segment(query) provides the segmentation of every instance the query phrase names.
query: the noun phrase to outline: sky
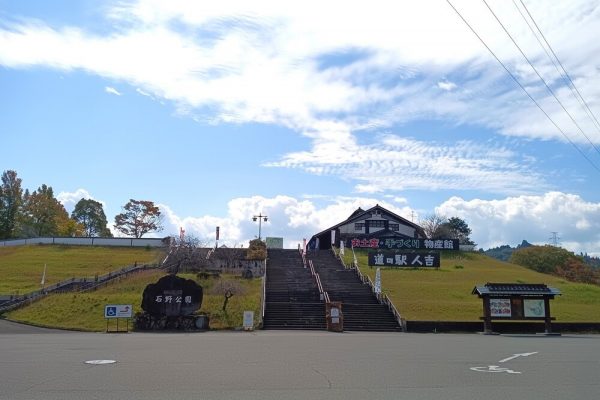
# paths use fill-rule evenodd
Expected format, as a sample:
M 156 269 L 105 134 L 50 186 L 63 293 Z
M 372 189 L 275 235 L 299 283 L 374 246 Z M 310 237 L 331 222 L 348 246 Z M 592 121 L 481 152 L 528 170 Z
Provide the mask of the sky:
M 302 240 L 347 218 L 357 208 L 379 204 L 416 223 L 433 214 L 464 219 L 473 231 L 471 236 L 481 249 L 524 241 L 545 245 L 556 231 L 563 248 L 600 256 L 600 43 L 600 1 L 577 0 L 554 2 L 535 0 L 318 1 L 288 2 L 271 1 L 111 0 L 0 0 L 0 170 L 16 170 L 24 187 L 33 190 L 43 184 L 51 185 L 69 213 L 81 197 L 102 202 L 110 223 L 129 199 L 155 201 L 164 213 L 164 230 L 153 236 L 177 235 L 180 227 L 207 243 L 214 240 L 216 225 L 220 227 L 221 243 L 238 246 L 258 236 L 258 224 L 251 219 L 260 213 L 269 217 L 261 226 L 261 236 L 284 237 L 285 247 L 295 247 Z

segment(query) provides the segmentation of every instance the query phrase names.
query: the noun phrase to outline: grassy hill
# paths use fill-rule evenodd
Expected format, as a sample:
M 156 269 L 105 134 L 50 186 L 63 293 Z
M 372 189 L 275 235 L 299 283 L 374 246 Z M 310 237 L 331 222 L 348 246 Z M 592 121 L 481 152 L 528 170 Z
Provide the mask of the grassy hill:
M 72 246 L 52 245 L 34 245 L 28 246 L 0 247 L 0 294 L 22 294 L 39 289 L 45 263 L 47 267 L 45 283 L 51 285 L 60 281 L 74 277 L 86 277 L 93 278 L 96 274 L 101 275 L 135 263 L 158 263 L 163 255 L 163 249 L 120 247 Z
M 404 317 L 409 320 L 478 321 L 482 313 L 481 300 L 471 294 L 474 285 L 489 282 L 544 283 L 560 289 L 564 294 L 551 302 L 552 315 L 560 322 L 600 322 L 600 286 L 573 283 L 475 253 L 447 254 L 442 255 L 442 267 L 438 270 L 414 270 L 382 269 L 382 286 Z M 46 282 L 50 284 L 72 277 L 92 277 L 134 263 L 155 263 L 163 256 L 160 250 L 106 247 L 26 246 L 0 248 L 0 293 L 24 293 L 39 288 L 44 262 L 48 265 Z M 133 304 L 136 311 L 140 311 L 141 295 L 146 285 L 155 282 L 163 274 L 159 271 L 146 271 L 92 293 L 55 294 L 29 306 L 9 313 L 7 318 L 48 326 L 96 331 L 105 330 L 103 311 L 105 304 Z M 246 296 L 235 296 L 230 300 L 228 316 L 221 312 L 222 297 L 208 294 L 213 279 L 199 281 L 206 291 L 201 310 L 211 315 L 211 328 L 230 328 L 240 326 L 244 309 L 259 312 L 261 287 L 260 279 L 240 281 L 246 289 Z M 368 267 L 366 252 L 356 252 L 362 272 L 374 279 L 376 269 Z M 351 252 L 347 252 L 346 263 L 352 260 Z M 191 274 L 187 278 L 196 279 Z
M 89 331 L 105 331 L 107 322 L 104 318 L 104 307 L 108 304 L 132 304 L 135 312 L 141 311 L 142 292 L 147 285 L 155 282 L 165 273 L 161 271 L 143 271 L 119 282 L 93 292 L 54 294 L 28 306 L 8 313 L 6 317 L 11 320 L 29 323 L 42 326 Z M 244 296 L 233 296 L 230 300 L 227 308 L 228 312 L 224 314 L 221 310 L 223 300 L 221 296 L 209 294 L 211 286 L 217 280 L 210 278 L 197 281 L 203 287 L 204 293 L 201 311 L 209 315 L 211 329 L 226 329 L 242 326 L 243 310 L 255 310 L 255 321 L 260 311 L 260 297 L 262 292 L 261 279 L 239 279 L 240 284 L 245 288 L 246 292 Z M 183 278 L 196 280 L 196 276 L 189 274 L 181 274 Z M 114 330 L 116 321 L 109 326 Z M 232 277 L 226 277 L 230 279 L 237 279 Z
M 571 283 L 553 276 L 536 272 L 523 267 L 501 261 L 476 253 L 442 254 L 441 268 L 437 270 L 415 269 L 382 269 L 382 289 L 389 296 L 400 312 L 408 320 L 465 321 L 478 321 L 482 313 L 482 300 L 470 293 L 475 285 L 490 282 L 543 283 L 560 289 L 563 294 L 551 302 L 551 313 L 560 322 L 600 322 L 600 286 L 585 284 Z M 356 251 L 360 270 L 374 281 L 376 269 L 368 266 L 367 251 Z M 348 265 L 352 260 L 352 253 L 347 251 L 345 260 Z
M 59 245 L 36 245 L 32 246 L 4 247 L 0 248 L 0 294 L 26 293 L 40 288 L 40 283 L 45 263 L 47 265 L 46 286 L 73 277 L 86 277 L 93 278 L 96 274 L 101 275 L 135 263 L 157 263 L 165 256 L 162 249 L 118 247 L 65 246 Z M 106 322 L 104 318 L 104 306 L 108 304 L 132 304 L 136 312 L 141 310 L 142 293 L 147 284 L 156 282 L 165 272 L 151 270 L 138 273 L 93 292 L 53 294 L 28 306 L 10 312 L 5 315 L 8 319 L 44 326 L 91 331 L 102 331 L 106 329 Z M 209 293 L 215 279 L 211 278 L 197 281 L 204 289 L 204 297 L 201 310 L 210 316 L 210 325 L 212 329 L 225 329 L 241 326 L 243 310 L 254 310 L 257 316 L 260 310 L 260 297 L 262 292 L 261 279 L 246 280 L 238 279 L 245 290 L 245 295 L 231 297 L 226 314 L 221 311 L 223 297 Z M 197 280 L 194 275 L 183 274 L 185 278 Z

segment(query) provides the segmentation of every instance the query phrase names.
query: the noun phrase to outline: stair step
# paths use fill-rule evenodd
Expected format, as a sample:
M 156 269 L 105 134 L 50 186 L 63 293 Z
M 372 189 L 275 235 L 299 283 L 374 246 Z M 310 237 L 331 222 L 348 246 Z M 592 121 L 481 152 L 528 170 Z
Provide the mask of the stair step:
M 278 250 L 270 249 L 268 255 L 264 329 L 271 329 L 322 330 L 326 329 L 325 312 L 325 304 L 319 300 L 319 292 L 308 268 L 304 268 L 300 254 L 295 250 Z M 332 301 L 341 301 L 344 320 L 344 330 L 353 331 L 376 331 L 399 332 L 401 329 L 392 313 L 385 306 L 381 305 L 368 286 L 362 283 L 354 271 L 344 269 L 328 250 L 308 253 L 308 258 L 312 259 L 315 268 L 319 275 L 324 288 L 328 293 Z

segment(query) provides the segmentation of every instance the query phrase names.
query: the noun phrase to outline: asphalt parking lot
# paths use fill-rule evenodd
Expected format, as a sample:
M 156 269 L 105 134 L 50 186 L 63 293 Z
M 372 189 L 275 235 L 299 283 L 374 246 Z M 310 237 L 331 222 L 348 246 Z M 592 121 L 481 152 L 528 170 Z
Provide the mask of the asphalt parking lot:
M 600 336 L 577 335 L 556 337 L 529 335 L 486 336 L 475 334 L 346 333 L 273 331 L 164 334 L 145 333 L 109 334 L 45 331 L 34 332 L 36 328 L 6 328 L 10 323 L 2 321 L 0 339 L 0 399 L 308 399 L 466 399 L 470 398 L 503 399 L 594 399 L 600 392 Z M 85 364 L 95 360 L 111 360 L 111 364 Z

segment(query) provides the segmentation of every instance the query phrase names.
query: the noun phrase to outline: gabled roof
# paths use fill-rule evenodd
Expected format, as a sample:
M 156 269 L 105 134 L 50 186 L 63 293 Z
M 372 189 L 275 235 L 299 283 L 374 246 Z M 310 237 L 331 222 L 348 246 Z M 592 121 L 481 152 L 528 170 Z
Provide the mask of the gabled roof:
M 471 294 L 484 295 L 500 295 L 504 296 L 517 295 L 549 295 L 547 296 L 561 295 L 560 290 L 548 286 L 544 284 L 533 284 L 511 283 L 487 283 L 482 286 L 475 286 Z
M 352 213 L 349 218 L 351 218 L 355 216 L 356 215 L 358 215 L 364 213 L 364 210 L 363 209 L 359 207 L 359 208 Z
M 313 237 L 322 235 L 340 227 L 340 226 L 355 222 L 364 218 L 368 214 L 370 214 L 374 211 L 379 211 L 383 214 L 384 213 L 389 215 L 400 222 L 404 224 L 412 227 L 416 229 L 421 236 L 425 237 L 423 229 L 418 225 L 380 206 L 377 203 L 375 206 L 367 210 L 362 210 L 360 207 L 356 210 L 344 221 L 337 224 L 314 235 Z

